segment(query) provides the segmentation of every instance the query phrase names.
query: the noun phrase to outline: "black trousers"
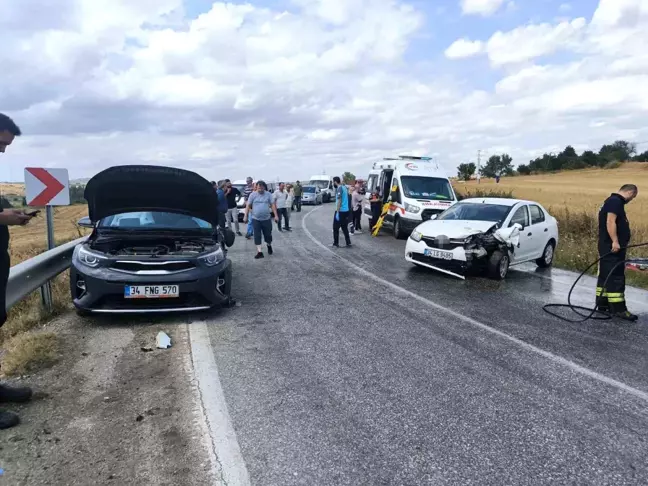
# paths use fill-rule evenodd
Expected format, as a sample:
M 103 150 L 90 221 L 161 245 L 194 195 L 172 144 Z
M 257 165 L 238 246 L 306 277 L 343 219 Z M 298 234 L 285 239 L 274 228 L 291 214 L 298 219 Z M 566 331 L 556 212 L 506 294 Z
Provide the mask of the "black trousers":
M 382 209 L 382 202 L 378 201 L 379 202 L 372 202 L 371 204 L 371 208 L 372 216 L 370 224 L 371 226 L 371 231 L 373 231 L 373 229 L 376 225 L 380 216 Z
M 361 226 L 362 214 L 363 209 L 361 205 L 358 209 L 353 212 L 353 223 L 355 230 L 362 230 Z
M 351 245 L 348 223 L 349 223 L 349 211 L 339 211 L 339 219 L 334 216 L 333 225 L 333 233 L 334 245 L 339 245 L 339 232 L 341 228 L 344 235 L 345 241 L 347 246 Z
M 294 196 L 294 197 L 291 210 L 292 209 L 297 209 L 297 212 L 300 212 L 301 210 L 302 205 L 301 200 L 301 196 Z
M 286 230 L 290 229 L 289 220 L 290 214 L 287 208 L 278 208 L 277 211 L 278 216 L 278 220 L 277 225 L 278 225 L 278 229 L 281 230 L 282 222 L 283 219 L 284 221 L 284 227 Z
M 625 312 L 627 309 L 625 297 L 625 270 L 626 250 L 622 249 L 616 253 L 610 253 L 611 247 L 599 246 L 599 255 L 605 255 L 599 262 L 596 296 L 597 307 L 602 310 L 608 310 L 612 313 Z
M 10 256 L 6 250 L 0 250 L 0 328 L 7 321 L 6 305 L 6 292 L 10 269 Z
M 264 240 L 267 245 L 272 245 L 272 222 L 270 219 L 266 220 L 258 220 L 253 218 L 252 221 L 254 240 L 255 245 L 260 246 Z

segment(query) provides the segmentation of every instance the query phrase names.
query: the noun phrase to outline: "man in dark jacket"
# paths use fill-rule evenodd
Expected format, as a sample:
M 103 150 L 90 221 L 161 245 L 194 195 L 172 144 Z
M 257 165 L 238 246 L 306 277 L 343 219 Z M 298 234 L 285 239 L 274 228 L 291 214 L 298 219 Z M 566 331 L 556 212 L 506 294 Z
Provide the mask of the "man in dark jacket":
M 227 226 L 232 230 L 232 224 L 234 224 L 237 236 L 241 236 L 238 214 L 238 202 L 241 196 L 242 196 L 239 190 L 235 187 L 233 187 L 230 179 L 225 179 L 225 195 L 227 200 L 228 206 L 226 221 Z
M 6 292 L 10 268 L 10 257 L 8 251 L 10 234 L 7 228 L 11 225 L 25 225 L 33 218 L 22 211 L 14 210 L 3 210 L 0 205 L 0 327 L 7 321 L 6 306 Z M 0 112 L 0 153 L 4 153 L 6 149 L 21 132 L 13 120 Z M 0 384 L 0 402 L 22 403 L 31 400 L 32 390 L 26 387 L 10 387 Z M 0 409 L 0 430 L 16 426 L 20 421 L 17 414 Z
M 625 296 L 625 272 L 626 248 L 630 244 L 631 234 L 630 225 L 625 212 L 625 205 L 632 201 L 638 194 L 638 187 L 633 184 L 624 184 L 617 193 L 612 193 L 605 201 L 599 212 L 598 223 L 599 228 L 598 245 L 598 250 L 600 258 L 596 294 L 596 303 L 599 310 L 609 313 L 613 316 L 630 321 L 635 321 L 639 318 L 627 310 Z
M 292 204 L 291 211 L 296 208 L 298 213 L 301 211 L 301 206 L 302 206 L 301 202 L 303 194 L 303 188 L 300 181 L 296 181 L 296 182 L 293 188 L 293 192 L 294 198 Z

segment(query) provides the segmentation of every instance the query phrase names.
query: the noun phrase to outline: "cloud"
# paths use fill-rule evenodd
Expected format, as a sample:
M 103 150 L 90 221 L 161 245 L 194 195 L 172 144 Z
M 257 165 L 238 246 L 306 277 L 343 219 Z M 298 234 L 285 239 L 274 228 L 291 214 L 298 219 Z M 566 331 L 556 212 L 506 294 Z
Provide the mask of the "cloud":
M 460 4 L 463 14 L 468 15 L 476 15 L 489 16 L 495 14 L 504 4 L 504 0 L 461 0 Z
M 648 140 L 644 120 L 648 66 L 646 13 L 641 0 L 602 0 L 590 22 L 580 17 L 557 23 L 525 24 L 509 31 L 499 30 L 481 40 L 420 37 L 430 31 L 424 12 L 400 0 L 291 0 L 286 11 L 253 4 L 216 2 L 200 15 L 188 16 L 181 0 L 59 0 L 56 10 L 45 0 L 9 3 L 0 20 L 1 109 L 14 117 L 25 133 L 3 158 L 0 177 L 21 179 L 24 165 L 68 166 L 72 177 L 86 177 L 110 165 L 136 163 L 166 164 L 196 170 L 210 179 L 260 177 L 270 180 L 304 178 L 322 171 L 364 173 L 376 158 L 402 153 L 434 156 L 451 172 L 462 161 L 473 159 L 477 150 L 508 147 L 517 163 L 546 146 L 598 146 L 628 132 Z M 481 56 L 487 57 L 491 64 L 471 64 Z M 438 43 L 451 46 L 445 49 L 445 60 Z
M 482 52 L 484 48 L 484 44 L 480 41 L 471 41 L 471 40 L 462 38 L 455 41 L 446 49 L 444 53 L 447 58 L 452 59 L 459 59 L 472 57 Z

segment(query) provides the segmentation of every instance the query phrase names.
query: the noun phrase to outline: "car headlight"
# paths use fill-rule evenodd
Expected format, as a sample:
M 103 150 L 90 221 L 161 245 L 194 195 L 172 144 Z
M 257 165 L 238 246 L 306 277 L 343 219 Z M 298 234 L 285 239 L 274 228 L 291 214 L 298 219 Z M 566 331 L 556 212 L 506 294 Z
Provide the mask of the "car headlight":
M 95 268 L 100 265 L 101 261 L 105 258 L 89 250 L 82 246 L 79 249 L 77 256 L 79 262 L 83 264 L 92 268 Z
M 209 267 L 214 266 L 223 261 L 225 258 L 222 248 L 218 248 L 217 250 L 206 255 L 200 257 L 199 260 L 201 263 Z
M 409 213 L 417 214 L 420 210 L 421 208 L 418 206 L 405 202 L 404 207 L 406 212 L 411 212 Z
M 417 242 L 420 242 L 423 236 L 421 232 L 415 230 L 415 231 L 412 232 L 410 236 L 411 239 Z

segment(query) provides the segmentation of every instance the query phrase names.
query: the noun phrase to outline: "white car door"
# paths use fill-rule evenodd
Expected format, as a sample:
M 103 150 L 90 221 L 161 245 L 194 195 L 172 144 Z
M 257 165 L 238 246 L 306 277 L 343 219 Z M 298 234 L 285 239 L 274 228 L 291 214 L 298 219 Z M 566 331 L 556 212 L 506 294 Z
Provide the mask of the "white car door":
M 529 260 L 534 250 L 533 241 L 533 232 L 529 229 L 530 223 L 528 209 L 526 203 L 515 207 L 507 227 L 510 227 L 517 223 L 522 226 L 519 236 L 519 245 L 515 250 L 512 258 L 512 262 L 521 262 Z
M 551 232 L 543 210 L 536 204 L 529 204 L 530 224 L 529 228 L 532 233 L 533 243 L 533 251 L 530 258 L 536 259 L 541 257 L 544 251 L 544 249 L 551 237 Z

